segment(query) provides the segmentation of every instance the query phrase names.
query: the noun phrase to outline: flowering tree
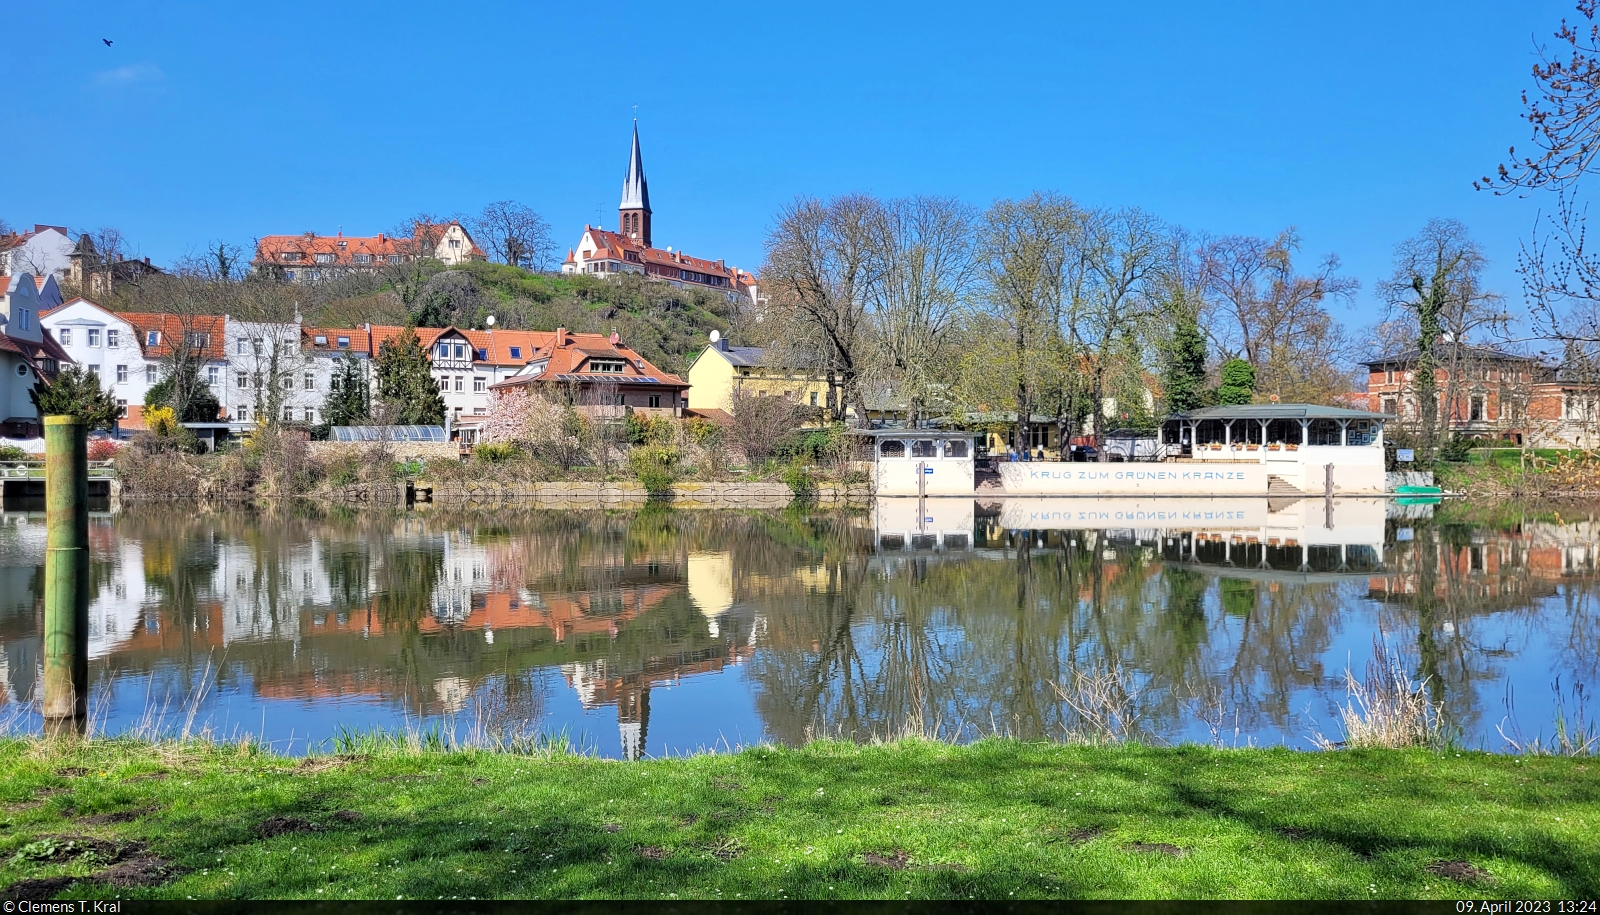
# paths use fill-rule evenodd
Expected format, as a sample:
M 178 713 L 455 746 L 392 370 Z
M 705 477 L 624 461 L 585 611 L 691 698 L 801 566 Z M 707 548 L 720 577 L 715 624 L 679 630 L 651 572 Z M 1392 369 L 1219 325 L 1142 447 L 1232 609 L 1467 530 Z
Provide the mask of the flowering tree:
M 577 464 L 584 453 L 589 424 L 571 406 L 549 396 L 532 385 L 523 385 L 513 388 L 496 390 L 488 416 L 479 429 L 482 441 L 512 443 L 535 455 L 552 461 L 567 469 Z

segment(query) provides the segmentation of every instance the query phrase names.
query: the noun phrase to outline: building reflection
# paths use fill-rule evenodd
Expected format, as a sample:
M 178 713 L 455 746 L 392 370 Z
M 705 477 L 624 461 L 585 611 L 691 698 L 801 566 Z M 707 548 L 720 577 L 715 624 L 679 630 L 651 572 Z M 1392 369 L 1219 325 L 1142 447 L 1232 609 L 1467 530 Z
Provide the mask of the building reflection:
M 745 697 L 769 739 L 791 744 L 822 736 L 865 738 L 914 733 L 1058 738 L 1075 722 L 1057 687 L 1079 670 L 1133 670 L 1141 683 L 1139 721 L 1153 735 L 1176 733 L 1204 701 L 1227 707 L 1242 726 L 1296 734 L 1307 695 L 1342 695 L 1343 636 L 1363 612 L 1406 643 L 1456 721 L 1483 721 L 1475 686 L 1503 676 L 1521 648 L 1492 644 L 1488 620 L 1519 619 L 1562 640 L 1558 663 L 1594 663 L 1600 644 L 1591 604 L 1600 526 L 1585 518 L 1467 526 L 1424 517 L 1397 518 L 1382 500 L 1208 500 L 1026 500 L 883 499 L 866 515 L 499 513 L 491 517 L 415 513 L 342 518 L 148 511 L 94 521 L 90 648 L 97 677 L 148 677 L 181 695 L 208 676 L 250 697 L 359 712 L 361 702 L 400 708 L 407 716 L 538 722 L 549 716 L 544 697 L 566 691 L 586 713 L 616 716 L 617 738 L 601 749 L 632 760 L 676 744 L 677 735 L 651 733 L 651 696 L 692 679 Z M 0 515 L 0 556 L 38 558 L 0 566 L 0 703 L 29 699 L 38 680 L 43 518 Z M 1558 597 L 1570 602 L 1557 628 L 1542 608 Z

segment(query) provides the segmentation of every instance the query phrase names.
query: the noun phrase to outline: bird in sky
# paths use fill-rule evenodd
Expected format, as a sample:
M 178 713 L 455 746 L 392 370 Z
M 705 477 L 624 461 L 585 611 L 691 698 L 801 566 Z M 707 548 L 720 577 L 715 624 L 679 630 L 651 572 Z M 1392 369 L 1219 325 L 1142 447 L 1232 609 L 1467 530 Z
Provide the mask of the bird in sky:
M 113 42 L 111 39 L 107 39 L 103 38 L 102 40 L 105 45 L 109 47 L 112 46 Z

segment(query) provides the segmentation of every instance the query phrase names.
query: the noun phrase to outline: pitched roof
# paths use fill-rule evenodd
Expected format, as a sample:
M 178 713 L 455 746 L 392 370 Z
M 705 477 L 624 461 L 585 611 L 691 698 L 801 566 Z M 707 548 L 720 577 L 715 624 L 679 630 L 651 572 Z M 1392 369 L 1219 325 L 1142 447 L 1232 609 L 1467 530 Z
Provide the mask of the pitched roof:
M 1457 358 L 1515 362 L 1536 363 L 1543 361 L 1537 358 L 1507 352 L 1496 348 L 1457 343 L 1441 342 L 1434 347 L 1434 358 L 1442 363 Z M 1414 364 L 1421 356 L 1420 350 L 1414 348 L 1397 353 L 1376 358 L 1362 363 L 1370 368 L 1389 365 L 1403 365 Z
M 49 331 L 45 330 L 42 334 L 42 340 L 37 342 L 22 339 L 0 333 L 0 351 L 12 352 L 22 356 L 35 372 L 39 372 L 38 360 L 45 358 L 53 359 L 59 364 L 65 365 L 74 362 L 70 356 L 60 345 Z
M 1261 420 L 1282 419 L 1395 419 L 1390 415 L 1340 407 L 1312 404 L 1279 403 L 1275 404 L 1252 404 L 1209 407 L 1172 415 L 1167 418 L 1195 421 L 1237 419 L 1257 419 Z
M 168 313 L 116 312 L 134 327 L 139 345 L 146 358 L 166 356 L 172 352 L 171 340 L 184 333 L 202 334 L 201 357 L 206 360 L 226 360 L 225 321 L 224 317 L 203 315 L 183 317 Z M 148 341 L 148 333 L 153 330 L 158 332 L 157 342 L 152 346 Z
M 632 146 L 628 168 L 623 187 L 619 209 L 627 210 L 638 209 L 650 212 L 647 182 L 644 171 L 638 133 L 637 120 L 633 126 Z
M 521 374 L 490 387 L 497 388 L 527 384 L 537 381 L 566 380 L 621 384 L 656 384 L 672 387 L 686 387 L 687 383 L 677 375 L 664 372 L 628 346 L 605 335 L 567 332 L 564 340 L 558 341 L 553 333 L 545 335 L 550 339 L 532 354 L 528 361 L 547 361 L 544 370 L 537 375 Z M 624 359 L 622 373 L 592 371 L 591 359 Z

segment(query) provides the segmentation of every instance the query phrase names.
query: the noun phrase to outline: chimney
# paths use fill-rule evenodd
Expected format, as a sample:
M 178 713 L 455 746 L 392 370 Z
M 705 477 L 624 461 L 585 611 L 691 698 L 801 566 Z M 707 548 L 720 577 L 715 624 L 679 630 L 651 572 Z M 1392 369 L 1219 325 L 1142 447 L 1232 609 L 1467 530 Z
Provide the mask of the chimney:
M 730 351 L 730 343 L 728 337 L 724 336 L 719 339 L 718 344 L 719 349 L 724 352 Z
M 567 331 L 566 327 L 557 327 L 555 334 L 554 347 L 560 347 L 566 345 Z

